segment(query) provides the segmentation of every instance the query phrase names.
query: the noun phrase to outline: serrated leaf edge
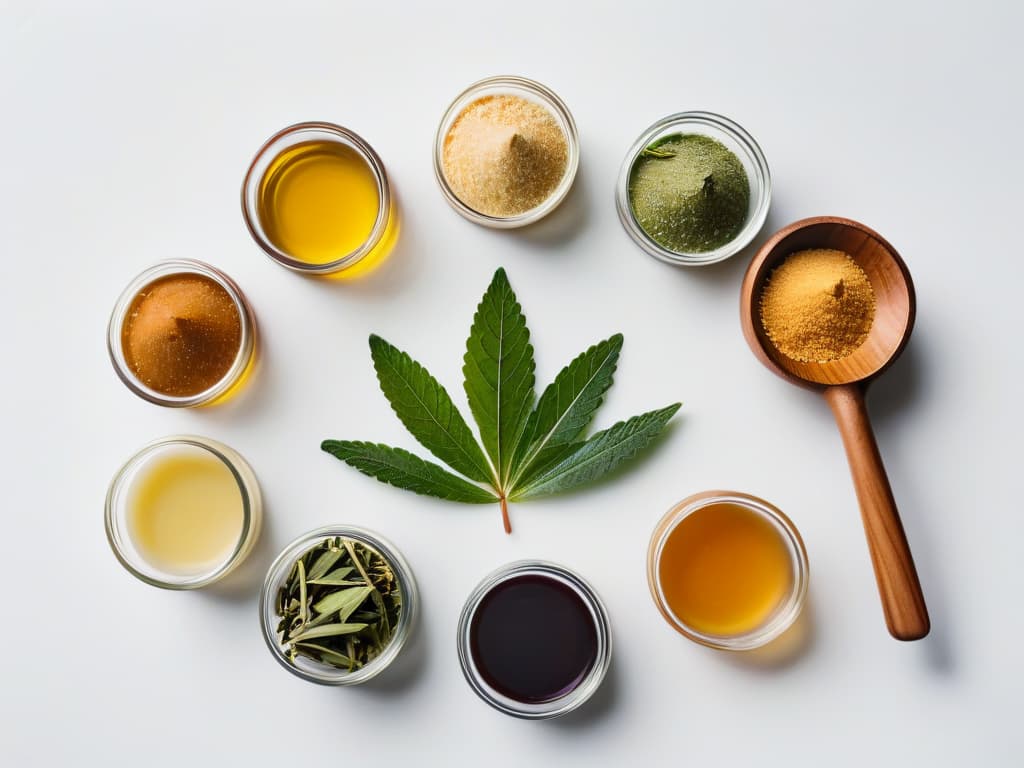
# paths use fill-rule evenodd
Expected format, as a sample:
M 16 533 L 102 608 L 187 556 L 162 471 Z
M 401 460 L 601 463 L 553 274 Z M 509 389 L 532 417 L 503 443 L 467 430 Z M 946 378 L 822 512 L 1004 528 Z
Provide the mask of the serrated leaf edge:
M 601 373 L 609 362 L 611 363 L 608 385 L 598 397 L 593 413 L 600 409 L 604 401 L 604 394 L 613 384 L 619 354 L 624 340 L 622 334 L 613 334 L 612 336 L 589 347 L 570 361 L 556 376 L 547 389 L 542 393 L 533 412 L 538 413 L 541 404 L 549 388 L 556 385 L 560 376 L 568 372 L 574 364 L 604 344 L 610 347 L 600 365 L 581 387 L 572 401 L 565 409 L 554 424 L 540 440 L 534 440 L 534 444 L 530 446 L 510 475 L 511 479 L 506 490 L 509 496 L 514 495 L 516 487 L 548 444 L 560 425 L 565 421 L 588 387 Z M 565 446 L 571 448 L 571 443 Z
M 625 461 L 632 459 L 660 433 L 681 406 L 680 402 L 669 406 L 644 413 L 616 423 L 611 427 L 596 433 L 584 442 L 580 443 L 575 451 L 560 462 L 535 479 L 529 484 L 509 495 L 510 501 L 517 501 L 567 490 L 574 486 L 549 490 L 540 490 L 553 482 L 560 476 L 564 476 L 597 459 L 601 454 L 588 455 L 581 461 L 578 457 L 581 451 L 612 433 L 625 427 L 631 422 L 638 422 L 644 419 L 650 419 L 658 425 L 646 441 L 630 452 L 617 458 L 613 464 L 598 475 L 588 478 L 586 482 L 590 482 Z M 612 450 L 621 442 L 607 447 L 605 451 Z
M 385 339 L 375 334 L 371 334 L 369 341 L 372 359 L 380 388 L 396 416 L 417 441 L 439 459 L 471 479 L 496 485 L 496 473 L 484 451 L 474 437 L 472 431 L 445 388 L 429 370 L 410 355 Z M 378 362 L 377 349 L 395 353 L 437 388 L 447 400 L 456 419 L 466 428 L 466 432 L 479 452 L 479 456 L 472 456 L 445 425 L 441 424 L 434 415 L 431 408 L 421 399 L 418 392 L 406 383 L 404 378 L 394 366 L 390 366 L 435 425 L 449 438 L 450 442 L 466 459 L 467 466 L 480 471 L 480 475 L 472 475 L 460 467 L 456 467 L 443 457 L 438 455 L 434 448 L 427 444 L 411 430 L 397 407 L 385 390 Z

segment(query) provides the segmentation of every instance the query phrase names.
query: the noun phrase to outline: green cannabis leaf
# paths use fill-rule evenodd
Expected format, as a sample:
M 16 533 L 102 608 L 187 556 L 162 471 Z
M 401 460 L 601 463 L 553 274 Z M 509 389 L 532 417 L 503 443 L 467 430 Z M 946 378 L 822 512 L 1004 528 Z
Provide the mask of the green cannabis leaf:
M 368 475 L 375 477 L 380 481 L 422 494 L 465 503 L 493 503 L 499 500 L 494 494 L 402 449 L 367 442 L 326 440 L 321 444 L 322 449 Z
M 383 482 L 421 494 L 466 503 L 500 503 L 505 532 L 511 532 L 507 503 L 559 492 L 591 482 L 631 458 L 652 442 L 679 408 L 678 403 L 628 419 L 585 439 L 585 434 L 613 381 L 624 337 L 618 334 L 596 344 L 567 364 L 537 400 L 535 392 L 535 362 L 525 317 L 503 269 L 498 270 L 476 310 L 464 356 L 464 387 L 483 447 L 479 444 L 443 386 L 417 361 L 375 334 L 370 337 L 371 354 L 380 386 L 399 419 L 420 444 L 464 478 L 400 448 L 370 442 L 325 440 L 321 448 L 360 471 Z M 328 572 L 335 560 L 313 563 L 310 582 L 343 584 L 348 573 Z M 354 631 L 343 614 L 332 631 L 342 634 Z M 345 611 L 329 613 L 336 618 Z
M 610 471 L 621 462 L 632 457 L 656 437 L 681 405 L 674 404 L 665 408 L 639 415 L 596 434 L 584 443 L 580 444 L 560 462 L 538 475 L 525 477 L 521 485 L 510 493 L 511 500 L 521 500 L 540 495 L 562 491 L 589 482 Z
M 396 414 L 412 435 L 433 454 L 457 471 L 474 480 L 489 483 L 493 481 L 493 472 L 468 426 L 456 408 L 447 392 L 428 371 L 406 354 L 376 335 L 371 335 L 369 343 L 380 386 Z
M 534 402 L 534 360 L 525 319 L 503 269 L 498 269 L 475 314 L 464 358 L 464 387 L 484 445 L 496 471 L 499 485 L 503 487 L 508 483 L 514 453 L 518 445 Z
M 528 471 L 541 469 L 561 459 L 575 447 L 574 443 L 585 432 L 598 408 L 603 403 L 603 395 L 611 385 L 623 339 L 622 334 L 617 334 L 585 351 L 563 369 L 543 393 L 528 421 L 514 461 L 517 468 L 511 484 L 517 486 Z

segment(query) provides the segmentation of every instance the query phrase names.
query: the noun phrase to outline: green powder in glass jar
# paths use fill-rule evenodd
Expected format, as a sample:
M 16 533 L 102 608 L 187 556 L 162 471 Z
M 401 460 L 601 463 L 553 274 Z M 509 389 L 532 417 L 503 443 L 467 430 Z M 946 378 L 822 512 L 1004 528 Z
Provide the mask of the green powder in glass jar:
M 735 154 L 717 140 L 698 134 L 673 134 L 657 140 L 641 152 L 632 165 L 629 182 L 629 203 L 637 223 L 650 238 L 667 250 L 680 253 L 695 253 L 712 251 L 728 243 L 738 235 L 746 222 L 750 197 L 750 186 L 745 169 Z

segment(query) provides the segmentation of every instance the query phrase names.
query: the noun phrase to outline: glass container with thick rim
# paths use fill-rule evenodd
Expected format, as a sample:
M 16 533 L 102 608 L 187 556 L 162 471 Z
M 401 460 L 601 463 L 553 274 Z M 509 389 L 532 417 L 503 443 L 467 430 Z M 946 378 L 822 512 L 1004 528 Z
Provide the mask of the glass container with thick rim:
M 136 453 L 117 473 L 110 484 L 105 503 L 105 526 L 107 538 L 117 559 L 130 573 L 149 585 L 172 590 L 186 590 L 204 587 L 217 581 L 233 571 L 250 553 L 259 535 L 262 521 L 262 497 L 254 472 L 244 458 L 229 446 L 209 438 L 193 435 L 172 435 L 149 443 Z M 128 495 L 139 470 L 143 469 L 146 463 L 161 452 L 178 450 L 182 447 L 195 448 L 209 453 L 222 462 L 230 471 L 238 485 L 242 503 L 242 526 L 238 541 L 231 554 L 214 569 L 206 573 L 188 576 L 167 573 L 150 564 L 134 545 L 128 530 Z
M 494 76 L 475 82 L 456 97 L 442 117 L 435 137 L 434 156 L 435 175 L 442 192 L 451 206 L 469 221 L 492 228 L 518 228 L 534 223 L 549 214 L 564 200 L 572 186 L 579 166 L 579 138 L 574 119 L 563 101 L 547 87 L 530 79 L 514 76 Z M 481 98 L 495 95 L 508 95 L 517 96 L 545 107 L 556 120 L 566 139 L 568 152 L 566 170 L 559 184 L 549 197 L 540 204 L 523 213 L 507 217 L 490 216 L 479 212 L 465 204 L 450 187 L 444 173 L 444 149 L 446 137 L 457 119 L 469 105 Z
M 608 614 L 596 592 L 581 576 L 562 566 L 541 560 L 523 560 L 506 564 L 486 576 L 469 596 L 460 615 L 457 638 L 459 660 L 467 682 L 478 696 L 497 710 L 516 717 L 527 719 L 548 719 L 565 714 L 579 707 L 593 695 L 602 683 L 611 661 L 612 643 Z M 475 615 L 485 597 L 498 585 L 514 578 L 529 575 L 545 577 L 555 580 L 572 589 L 587 607 L 593 619 L 597 641 L 596 659 L 592 667 L 579 684 L 566 694 L 545 702 L 527 703 L 505 696 L 488 684 L 476 666 L 471 649 L 471 634 Z
M 251 307 L 238 285 L 223 272 L 203 262 L 189 259 L 178 259 L 161 262 L 146 270 L 132 280 L 117 299 L 108 324 L 107 339 L 108 353 L 117 374 L 124 384 L 139 397 L 152 403 L 167 407 L 196 407 L 210 404 L 225 397 L 243 380 L 254 362 L 256 349 L 256 322 Z M 138 378 L 130 368 L 125 357 L 122 335 L 125 321 L 135 299 L 141 291 L 158 279 L 181 274 L 196 274 L 213 280 L 229 295 L 239 314 L 241 334 L 238 352 L 231 366 L 221 379 L 205 391 L 186 396 L 175 396 L 162 393 L 149 387 Z
M 647 253 L 664 262 L 676 265 L 699 266 L 717 263 L 734 255 L 749 245 L 765 222 L 771 199 L 771 181 L 770 172 L 762 150 L 749 133 L 732 120 L 710 112 L 690 111 L 667 116 L 646 129 L 630 148 L 621 167 L 616 188 L 616 205 L 620 220 L 630 237 Z M 636 219 L 630 201 L 629 186 L 632 170 L 644 149 L 657 140 L 673 134 L 698 134 L 717 140 L 737 156 L 746 171 L 750 188 L 750 198 L 746 222 L 734 239 L 716 249 L 705 252 L 684 253 L 670 250 L 658 243 L 645 232 Z
M 325 275 L 350 269 L 385 243 L 387 234 L 393 223 L 393 197 L 385 168 L 378 154 L 365 140 L 351 130 L 329 122 L 311 121 L 296 124 L 283 129 L 268 139 L 256 153 L 245 175 L 241 193 L 242 212 L 247 227 L 254 240 L 266 254 L 279 264 L 296 272 L 313 275 Z M 357 153 L 367 165 L 376 182 L 379 207 L 372 229 L 364 242 L 353 251 L 326 263 L 313 263 L 301 260 L 279 249 L 267 235 L 259 216 L 260 188 L 265 174 L 272 163 L 283 152 L 298 145 L 316 141 L 325 141 L 343 144 Z
M 721 650 L 742 651 L 755 649 L 768 643 L 780 636 L 793 624 L 802 610 L 806 597 L 809 569 L 805 547 L 798 531 L 789 518 L 777 508 L 764 500 L 748 494 L 731 491 L 707 491 L 686 498 L 671 507 L 659 522 L 651 538 L 648 553 L 648 583 L 656 606 L 668 623 L 681 634 L 698 643 Z M 683 519 L 702 508 L 722 503 L 736 505 L 762 517 L 771 523 L 786 546 L 792 569 L 792 576 L 790 592 L 763 623 L 749 632 L 735 635 L 709 635 L 688 626 L 676 616 L 667 603 L 659 577 L 661 554 L 670 535 Z
M 400 552 L 386 539 L 374 532 L 359 527 L 346 525 L 328 525 L 303 534 L 287 545 L 270 566 L 262 588 L 259 601 L 260 623 L 265 642 L 275 659 L 288 671 L 307 681 L 324 685 L 355 685 L 363 683 L 378 675 L 392 663 L 409 639 L 419 610 L 419 596 L 412 570 Z M 392 567 L 401 591 L 401 613 L 390 640 L 381 653 L 362 667 L 351 672 L 299 656 L 292 662 L 280 642 L 276 629 L 279 619 L 276 609 L 277 594 L 296 561 L 306 552 L 324 540 L 332 537 L 341 537 L 353 540 L 379 553 Z

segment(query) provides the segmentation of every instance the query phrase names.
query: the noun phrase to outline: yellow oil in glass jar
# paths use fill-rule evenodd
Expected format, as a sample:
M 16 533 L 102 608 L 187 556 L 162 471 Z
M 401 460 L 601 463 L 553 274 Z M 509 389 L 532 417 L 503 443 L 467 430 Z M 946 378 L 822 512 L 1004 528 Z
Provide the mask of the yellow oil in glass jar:
M 248 228 L 259 246 L 278 263 L 302 273 L 350 277 L 365 273 L 380 263 L 397 237 L 397 221 L 388 179 L 380 158 L 366 142 L 348 129 L 329 123 L 310 122 L 292 126 L 276 134 L 256 153 L 243 184 L 243 212 Z
M 352 147 L 332 141 L 313 141 L 297 145 L 284 151 L 272 161 L 260 184 L 259 214 L 268 237 L 280 249 L 298 260 L 313 264 L 329 263 L 359 249 L 372 233 L 380 207 L 376 178 L 364 159 Z

